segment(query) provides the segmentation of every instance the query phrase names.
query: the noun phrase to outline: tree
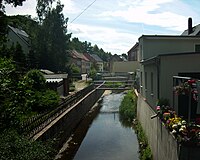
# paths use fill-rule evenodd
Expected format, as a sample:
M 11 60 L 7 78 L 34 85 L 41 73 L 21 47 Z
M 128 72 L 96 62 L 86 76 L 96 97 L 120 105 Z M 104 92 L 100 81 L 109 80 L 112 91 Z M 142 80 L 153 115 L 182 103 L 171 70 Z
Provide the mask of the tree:
M 7 130 L 2 132 L 0 132 L 0 159 L 3 160 L 9 160 L 13 159 L 18 160 L 53 160 L 56 153 L 56 150 L 53 149 L 53 142 L 49 142 L 43 143 L 36 141 L 31 141 L 24 137 L 18 134 L 16 131 L 12 130 Z
M 0 0 L 0 12 L 5 11 L 4 10 L 5 6 L 4 5 L 5 3 L 10 4 L 11 4 L 15 7 L 18 6 L 22 6 L 22 3 L 27 0 Z M 1 10 L 2 10 L 3 11 L 1 11 Z
M 17 124 L 18 123 L 17 116 L 18 110 L 20 105 L 18 104 L 17 103 L 14 99 L 17 99 L 18 95 L 19 92 L 16 92 L 16 88 L 18 85 L 17 80 L 18 80 L 16 72 L 16 68 L 11 59 L 1 58 L 0 59 L 0 129 L 4 128 L 7 126 L 12 126 Z
M 52 4 L 55 0 L 37 0 L 37 4 L 36 9 L 38 16 L 38 17 L 41 23 L 43 21 L 51 10 Z
M 68 17 L 66 20 L 63 15 L 62 12 L 64 6 L 58 1 L 57 6 L 47 13 L 46 17 L 43 21 L 38 39 L 38 51 L 40 54 L 40 67 L 43 68 L 51 70 L 56 72 L 61 71 L 65 71 L 65 68 L 67 60 L 67 53 L 66 53 L 71 35 L 72 34 L 67 34 L 67 27 Z
M 2 47 L 4 41 L 5 43 L 6 39 L 6 36 L 5 36 L 7 32 L 7 22 L 6 15 L 2 12 L 0 10 L 0 47 Z
M 122 56 L 126 59 L 128 59 L 128 55 L 124 53 L 120 56 Z
M 78 41 L 80 40 L 76 37 L 72 38 L 72 39 L 69 44 L 69 49 L 73 50 L 74 49 L 78 52 L 83 52 L 84 51 L 84 47 L 81 41 Z
M 23 51 L 21 46 L 18 42 L 15 47 L 15 51 L 13 53 L 13 60 L 21 67 L 25 67 L 26 65 L 26 57 L 24 53 L 23 52 Z

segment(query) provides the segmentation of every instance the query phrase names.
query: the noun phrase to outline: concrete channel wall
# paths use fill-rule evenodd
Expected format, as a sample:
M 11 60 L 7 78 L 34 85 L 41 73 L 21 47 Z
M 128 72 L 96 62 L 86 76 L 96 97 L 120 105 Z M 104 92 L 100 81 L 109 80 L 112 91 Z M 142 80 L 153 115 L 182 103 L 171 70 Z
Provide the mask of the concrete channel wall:
M 156 160 L 198 160 L 200 156 L 200 148 L 194 148 L 183 146 L 180 145 L 166 128 L 161 123 L 159 118 L 157 118 L 151 119 L 151 116 L 156 114 L 141 95 L 139 94 L 138 93 L 137 112 L 137 117 L 143 128 L 147 136 L 150 147 L 153 155 L 153 159 Z
M 99 90 L 95 89 L 89 93 L 78 102 L 68 109 L 58 117 L 45 128 L 40 132 L 33 137 L 33 140 L 40 140 L 45 141 L 49 139 L 58 138 L 59 136 L 58 142 L 58 146 L 55 147 L 58 148 L 69 138 L 73 131 L 80 122 L 84 116 L 98 100 L 102 95 L 104 92 L 104 90 Z

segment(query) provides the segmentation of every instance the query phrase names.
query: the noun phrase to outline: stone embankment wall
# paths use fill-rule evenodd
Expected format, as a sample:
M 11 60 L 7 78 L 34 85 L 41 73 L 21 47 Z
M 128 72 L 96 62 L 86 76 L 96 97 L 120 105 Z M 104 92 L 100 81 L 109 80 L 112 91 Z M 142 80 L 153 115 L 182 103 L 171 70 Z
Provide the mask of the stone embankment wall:
M 38 140 L 47 141 L 45 140 L 56 138 L 54 137 L 59 137 L 58 144 L 58 149 L 67 139 L 72 133 L 73 131 L 80 122 L 84 116 L 98 100 L 102 95 L 104 92 L 104 90 L 99 90 L 95 89 L 89 93 L 78 102 L 68 109 L 58 117 L 45 128 L 40 132 L 33 137 L 33 140 Z
M 150 147 L 153 155 L 153 159 L 156 160 L 198 160 L 200 156 L 200 148 L 194 148 L 183 146 L 180 145 L 166 128 L 161 123 L 159 118 L 157 118 L 151 119 L 151 116 L 156 114 L 145 100 L 140 94 L 138 94 L 137 111 L 137 117 L 141 124 L 147 136 Z

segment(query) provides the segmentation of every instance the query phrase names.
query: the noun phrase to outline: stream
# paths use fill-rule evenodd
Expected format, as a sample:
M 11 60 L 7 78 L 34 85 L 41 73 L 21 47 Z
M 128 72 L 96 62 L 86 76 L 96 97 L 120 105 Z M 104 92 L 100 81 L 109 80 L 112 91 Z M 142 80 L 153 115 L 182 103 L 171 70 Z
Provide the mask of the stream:
M 101 105 L 94 115 L 94 113 L 88 115 L 86 119 L 80 124 L 76 131 L 68 142 L 64 146 L 64 148 L 59 157 L 59 159 L 66 160 L 72 159 L 77 160 L 135 160 L 139 160 L 139 147 L 138 143 L 137 136 L 132 128 L 125 125 L 120 121 L 119 114 L 119 106 L 125 94 L 123 93 L 113 93 L 111 94 L 105 95 L 101 101 L 98 105 Z

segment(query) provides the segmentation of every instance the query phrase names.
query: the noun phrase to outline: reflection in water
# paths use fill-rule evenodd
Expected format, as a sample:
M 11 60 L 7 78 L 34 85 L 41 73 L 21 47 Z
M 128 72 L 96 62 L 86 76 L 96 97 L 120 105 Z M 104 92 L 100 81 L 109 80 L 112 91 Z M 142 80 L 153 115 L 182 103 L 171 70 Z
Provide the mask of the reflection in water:
M 74 158 L 76 160 L 118 160 L 124 159 L 127 160 L 138 160 L 138 145 L 137 138 L 134 132 L 131 128 L 127 127 L 123 127 L 119 120 L 119 113 L 118 115 L 119 106 L 123 98 L 123 93 L 118 94 L 113 94 L 105 96 L 102 103 L 102 107 L 98 115 L 93 122 L 86 135 L 79 149 Z
M 116 94 L 110 94 L 108 95 L 103 98 L 102 107 L 100 111 L 101 113 L 104 112 L 109 112 L 107 113 L 112 112 L 118 112 L 119 110 L 119 105 L 120 105 L 122 100 L 124 96 L 124 93 L 120 93 Z

